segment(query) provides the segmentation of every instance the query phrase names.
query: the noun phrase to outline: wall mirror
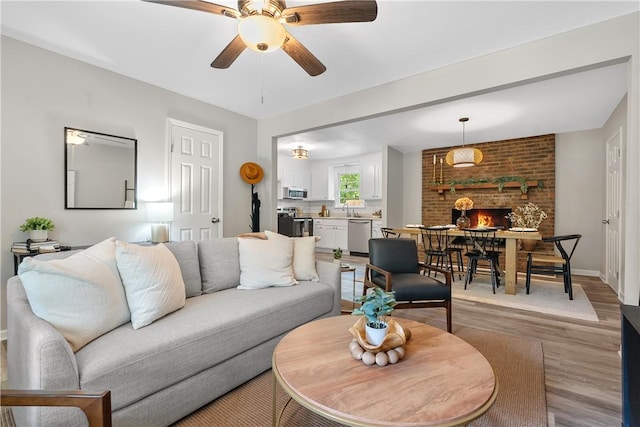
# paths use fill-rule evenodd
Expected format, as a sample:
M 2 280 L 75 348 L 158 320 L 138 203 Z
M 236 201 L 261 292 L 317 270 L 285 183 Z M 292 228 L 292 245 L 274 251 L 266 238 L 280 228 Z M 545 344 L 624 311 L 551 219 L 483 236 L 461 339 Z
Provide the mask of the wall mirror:
M 65 127 L 65 209 L 137 209 L 137 140 L 129 138 Z

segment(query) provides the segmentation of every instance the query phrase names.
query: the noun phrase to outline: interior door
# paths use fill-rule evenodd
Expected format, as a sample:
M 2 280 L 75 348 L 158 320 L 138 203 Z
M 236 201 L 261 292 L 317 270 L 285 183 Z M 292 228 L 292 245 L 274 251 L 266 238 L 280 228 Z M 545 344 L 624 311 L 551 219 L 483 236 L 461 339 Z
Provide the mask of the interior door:
M 606 280 L 608 284 L 617 294 L 622 300 L 624 291 L 621 287 L 619 279 L 620 263 L 620 254 L 621 250 L 620 231 L 621 220 L 620 216 L 621 208 L 621 192 L 622 128 L 619 128 L 617 132 L 607 140 L 607 215 L 604 221 L 606 228 Z
M 222 132 L 174 120 L 169 120 L 171 148 L 171 192 L 175 210 L 174 220 L 172 224 L 172 240 L 187 240 L 196 241 L 222 237 L 222 156 L 223 136 Z

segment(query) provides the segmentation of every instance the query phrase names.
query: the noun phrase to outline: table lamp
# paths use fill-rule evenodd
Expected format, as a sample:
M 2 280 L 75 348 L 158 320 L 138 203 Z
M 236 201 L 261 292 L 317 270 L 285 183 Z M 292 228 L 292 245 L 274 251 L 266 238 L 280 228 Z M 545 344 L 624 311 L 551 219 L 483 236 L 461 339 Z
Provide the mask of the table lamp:
M 151 241 L 154 243 L 159 243 L 168 242 L 170 239 L 170 226 L 168 223 L 172 221 L 174 216 L 174 207 L 172 202 L 150 202 L 146 204 L 147 206 L 147 221 L 153 223 L 151 227 Z

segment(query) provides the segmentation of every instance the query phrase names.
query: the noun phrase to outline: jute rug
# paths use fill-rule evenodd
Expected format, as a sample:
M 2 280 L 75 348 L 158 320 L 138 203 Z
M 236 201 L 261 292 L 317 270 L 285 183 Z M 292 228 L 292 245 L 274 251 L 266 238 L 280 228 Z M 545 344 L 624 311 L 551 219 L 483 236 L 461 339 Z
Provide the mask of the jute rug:
M 464 327 L 457 327 L 453 333 L 477 348 L 487 358 L 497 375 L 499 386 L 498 396 L 492 408 L 482 417 L 469 425 L 478 427 L 534 427 L 547 426 L 547 419 L 543 355 L 541 342 Z M 272 422 L 272 401 L 273 377 L 270 370 L 255 378 L 176 423 L 174 427 L 201 427 L 208 426 L 241 427 L 255 427 L 270 426 Z M 278 412 L 284 409 L 280 425 L 288 427 L 336 427 L 340 424 L 324 419 L 293 401 L 289 401 L 285 392 L 278 387 L 276 396 Z

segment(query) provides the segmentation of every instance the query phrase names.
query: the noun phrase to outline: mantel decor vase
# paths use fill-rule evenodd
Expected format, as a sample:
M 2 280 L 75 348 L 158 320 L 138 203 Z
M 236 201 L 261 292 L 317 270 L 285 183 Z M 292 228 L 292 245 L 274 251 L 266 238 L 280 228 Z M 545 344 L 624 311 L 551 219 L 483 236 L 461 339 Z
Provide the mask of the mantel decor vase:
M 470 219 L 466 216 L 466 212 L 465 210 L 461 210 L 461 216 L 457 219 L 456 224 L 459 230 L 460 229 L 469 228 L 471 224 L 471 223 Z

